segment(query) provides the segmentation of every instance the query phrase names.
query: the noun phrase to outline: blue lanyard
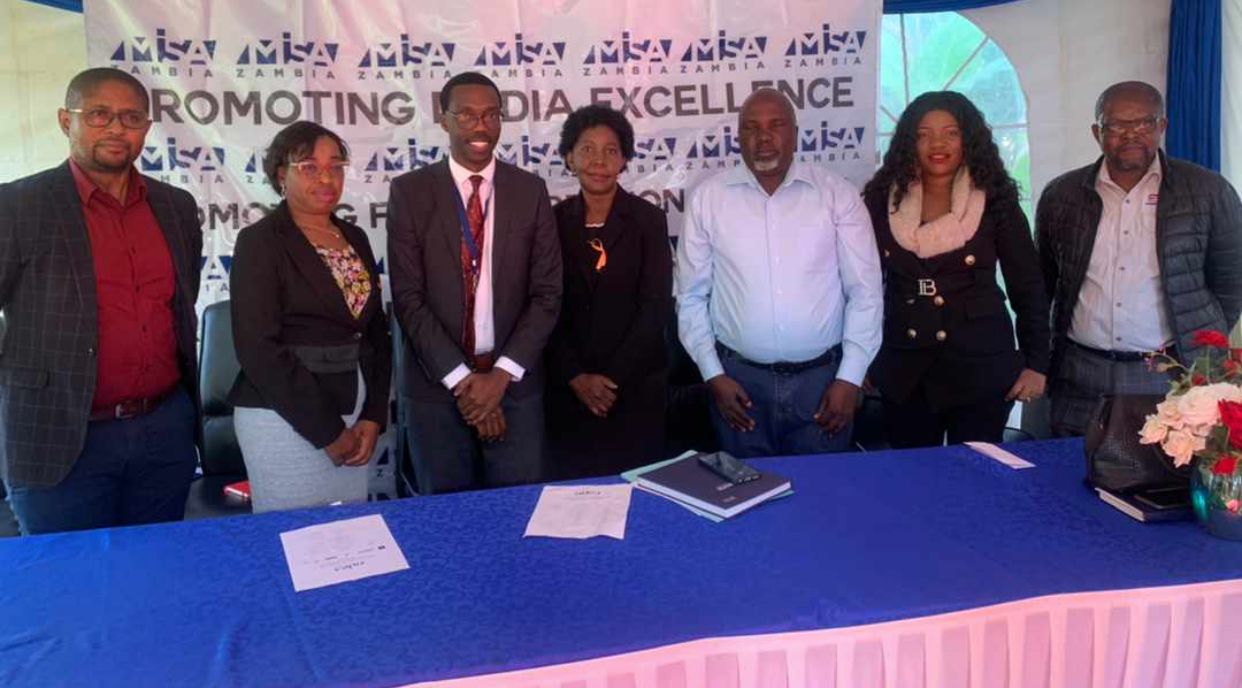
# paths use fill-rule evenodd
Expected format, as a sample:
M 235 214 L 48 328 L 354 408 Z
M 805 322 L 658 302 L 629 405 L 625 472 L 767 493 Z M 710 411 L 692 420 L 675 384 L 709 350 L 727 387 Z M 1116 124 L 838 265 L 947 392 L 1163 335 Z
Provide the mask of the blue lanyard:
M 476 278 L 480 269 L 481 257 L 481 249 L 474 239 L 461 197 L 460 190 L 455 188 L 454 197 L 462 235 L 471 259 L 471 266 Z M 489 198 L 482 210 L 485 223 L 489 211 L 491 198 Z

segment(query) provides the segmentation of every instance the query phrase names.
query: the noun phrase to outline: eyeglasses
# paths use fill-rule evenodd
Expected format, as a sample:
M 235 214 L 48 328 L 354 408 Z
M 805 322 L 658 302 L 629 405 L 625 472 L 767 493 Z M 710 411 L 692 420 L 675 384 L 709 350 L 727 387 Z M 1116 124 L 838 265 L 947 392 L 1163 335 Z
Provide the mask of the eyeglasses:
M 311 160 L 304 160 L 288 163 L 289 167 L 297 171 L 299 175 L 309 179 L 319 179 L 325 174 L 334 179 L 343 179 L 350 170 L 349 162 L 345 161 L 339 161 L 323 166 Z
M 573 148 L 573 152 L 576 157 L 587 159 L 587 160 L 594 159 L 597 155 L 607 161 L 614 161 L 622 157 L 620 150 L 613 146 L 607 146 L 598 148 L 590 144 L 581 144 Z
M 130 110 L 115 112 L 105 108 L 94 108 L 87 110 L 74 108 L 65 110 L 70 113 L 81 115 L 83 122 L 88 126 L 95 128 L 102 128 L 110 125 L 114 120 L 119 119 L 122 126 L 128 129 L 142 129 L 148 126 L 151 121 L 145 112 Z
M 1153 116 L 1144 119 L 1123 121 L 1124 120 L 1102 121 L 1097 124 L 1104 133 L 1113 136 L 1120 136 L 1128 132 L 1140 135 L 1150 134 L 1156 129 L 1162 118 Z
M 464 128 L 470 128 L 475 126 L 481 121 L 488 127 L 494 127 L 500 124 L 503 115 L 499 109 L 492 109 L 480 114 L 472 112 L 466 111 L 459 112 L 447 111 L 447 114 L 452 115 L 459 127 Z

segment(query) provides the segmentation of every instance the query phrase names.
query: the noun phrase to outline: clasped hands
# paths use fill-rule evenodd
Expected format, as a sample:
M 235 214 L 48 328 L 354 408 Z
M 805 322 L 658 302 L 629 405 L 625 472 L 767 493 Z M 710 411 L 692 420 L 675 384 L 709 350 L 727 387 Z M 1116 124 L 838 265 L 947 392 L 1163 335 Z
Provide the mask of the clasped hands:
M 512 379 L 509 373 L 499 368 L 493 368 L 486 372 L 471 372 L 452 389 L 458 409 L 466 423 L 475 429 L 481 440 L 487 442 L 503 440 L 507 429 L 501 402 L 508 385 Z
M 362 466 L 368 462 L 375 448 L 379 432 L 379 425 L 373 421 L 367 420 L 358 420 L 354 425 L 344 428 L 333 442 L 323 449 L 335 466 Z
M 583 373 L 577 375 L 569 381 L 569 386 L 581 403 L 594 415 L 600 418 L 606 418 L 616 401 L 618 386 L 614 381 L 605 375 L 589 373 Z

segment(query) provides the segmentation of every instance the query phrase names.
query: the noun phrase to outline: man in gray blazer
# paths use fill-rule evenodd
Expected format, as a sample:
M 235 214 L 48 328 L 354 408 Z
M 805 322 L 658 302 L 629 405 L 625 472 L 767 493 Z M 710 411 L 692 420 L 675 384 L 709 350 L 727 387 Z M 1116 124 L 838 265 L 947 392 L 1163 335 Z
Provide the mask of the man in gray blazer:
M 422 494 L 535 482 L 543 478 L 543 348 L 558 318 L 562 286 L 561 252 L 546 187 L 540 178 L 493 158 L 502 120 L 500 92 L 490 78 L 466 71 L 449 80 L 439 95 L 443 128 L 450 137 L 451 158 L 397 177 L 391 185 L 388 207 L 388 258 L 394 309 L 409 344 L 405 377 L 397 383 L 409 400 L 405 424 Z
M 194 305 L 198 291 L 202 237 L 195 202 L 188 193 L 139 174 L 133 167 L 150 126 L 148 93 L 141 83 L 123 71 L 98 67 L 81 72 L 70 83 L 57 119 L 70 144 L 70 159 L 61 166 L 0 186 L 0 306 L 8 322 L 0 365 L 0 470 L 23 533 L 30 534 L 181 519 L 196 463 L 197 409 Z

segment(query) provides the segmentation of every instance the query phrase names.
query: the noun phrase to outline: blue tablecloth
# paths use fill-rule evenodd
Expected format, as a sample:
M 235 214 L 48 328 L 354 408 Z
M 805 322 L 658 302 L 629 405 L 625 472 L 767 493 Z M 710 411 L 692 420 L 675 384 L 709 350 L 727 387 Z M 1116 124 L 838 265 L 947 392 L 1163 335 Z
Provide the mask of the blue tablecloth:
M 389 685 L 562 663 L 708 637 L 842 627 L 948 612 L 1046 594 L 1180 584 L 1242 577 L 1242 545 L 1213 539 L 1192 522 L 1143 526 L 1102 503 L 1083 486 L 1081 443 L 1073 440 L 1012 445 L 1011 449 L 1037 466 L 1016 471 L 965 448 L 759 460 L 757 466 L 791 477 L 797 493 L 721 524 L 711 523 L 655 496 L 635 491 L 625 541 L 522 539 L 522 533 L 540 492 L 533 487 L 247 517 L 0 541 L 0 683 L 24 685 Z M 278 540 L 281 531 L 368 513 L 382 513 L 412 566 L 408 571 L 295 594 Z

